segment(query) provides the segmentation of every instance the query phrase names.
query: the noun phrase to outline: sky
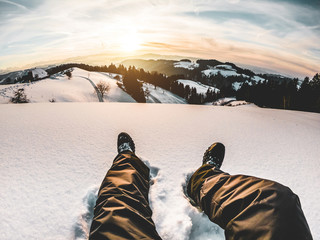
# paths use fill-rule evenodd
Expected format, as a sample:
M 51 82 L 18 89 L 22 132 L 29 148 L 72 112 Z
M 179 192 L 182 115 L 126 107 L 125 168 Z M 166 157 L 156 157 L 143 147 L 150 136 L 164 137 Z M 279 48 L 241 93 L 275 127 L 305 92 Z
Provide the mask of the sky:
M 72 57 L 100 54 L 108 56 L 117 56 L 136 55 L 151 53 L 192 57 L 210 59 L 216 59 L 223 62 L 229 61 L 242 65 L 270 69 L 286 75 L 302 77 L 307 76 L 312 77 L 315 73 L 320 71 L 320 0 L 276 0 L 272 1 L 258 0 L 112 0 L 0 0 L 0 70 L 18 68 L 22 66 L 56 61 Z

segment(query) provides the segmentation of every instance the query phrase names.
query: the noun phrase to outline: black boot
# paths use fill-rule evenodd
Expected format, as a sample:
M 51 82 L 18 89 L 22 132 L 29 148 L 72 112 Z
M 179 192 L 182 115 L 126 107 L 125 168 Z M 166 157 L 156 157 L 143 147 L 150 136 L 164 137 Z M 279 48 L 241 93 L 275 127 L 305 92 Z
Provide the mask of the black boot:
M 224 158 L 225 152 L 225 147 L 222 143 L 216 142 L 217 143 L 213 143 L 205 152 L 203 158 L 203 164 L 208 164 L 212 165 L 217 168 L 220 169 L 221 166 Z
M 130 152 L 135 153 L 135 145 L 132 139 L 127 133 L 123 132 L 121 132 L 118 136 L 117 146 L 118 152 L 119 154 L 125 151 L 132 151 Z

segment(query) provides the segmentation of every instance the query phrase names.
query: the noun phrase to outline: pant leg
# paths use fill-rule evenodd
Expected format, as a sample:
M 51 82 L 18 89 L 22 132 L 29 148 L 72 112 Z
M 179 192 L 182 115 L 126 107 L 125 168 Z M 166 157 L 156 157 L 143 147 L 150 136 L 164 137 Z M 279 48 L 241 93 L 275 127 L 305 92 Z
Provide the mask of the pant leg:
M 149 168 L 136 156 L 129 151 L 117 156 L 114 161 L 112 166 L 106 175 L 99 190 L 98 197 L 94 211 L 94 216 L 90 231 L 89 240 L 106 239 L 110 239 L 114 240 L 123 239 L 161 239 L 156 231 L 154 222 L 151 218 L 152 212 L 149 206 L 148 196 L 149 188 Z
M 225 236 L 227 240 L 236 239 L 251 240 L 264 239 L 303 240 L 312 240 L 311 233 L 301 207 L 298 196 L 292 192 L 289 188 L 273 181 L 258 178 L 250 176 L 238 175 L 231 175 L 206 164 L 201 167 L 194 173 L 189 182 L 187 190 L 189 195 L 199 206 L 209 218 L 213 222 L 217 224 L 225 230 Z

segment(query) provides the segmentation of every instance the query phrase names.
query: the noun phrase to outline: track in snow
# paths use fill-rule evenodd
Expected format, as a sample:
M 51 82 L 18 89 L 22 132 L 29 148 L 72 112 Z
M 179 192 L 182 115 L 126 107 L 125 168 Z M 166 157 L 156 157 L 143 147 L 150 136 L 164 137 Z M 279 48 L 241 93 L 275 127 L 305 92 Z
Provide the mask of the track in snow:
M 79 77 L 83 78 L 87 80 L 91 83 L 97 94 L 99 101 L 100 102 L 104 102 L 103 98 L 100 92 L 94 82 L 90 79 L 86 77 L 80 76 L 76 76 Z

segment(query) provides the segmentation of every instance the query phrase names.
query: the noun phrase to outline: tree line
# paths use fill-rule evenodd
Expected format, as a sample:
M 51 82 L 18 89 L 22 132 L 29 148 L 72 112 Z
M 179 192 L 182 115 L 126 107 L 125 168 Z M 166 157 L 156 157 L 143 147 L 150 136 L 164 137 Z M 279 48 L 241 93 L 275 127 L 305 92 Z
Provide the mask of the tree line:
M 316 112 L 320 112 L 320 74 L 317 73 L 311 80 L 307 76 L 300 86 L 297 79 L 290 81 L 285 81 L 281 83 L 272 80 L 268 80 L 254 84 L 250 85 L 246 82 L 242 84 L 241 88 L 235 93 L 237 98 L 240 99 L 255 103 L 257 105 L 262 107 L 266 107 L 284 109 L 307 111 Z

